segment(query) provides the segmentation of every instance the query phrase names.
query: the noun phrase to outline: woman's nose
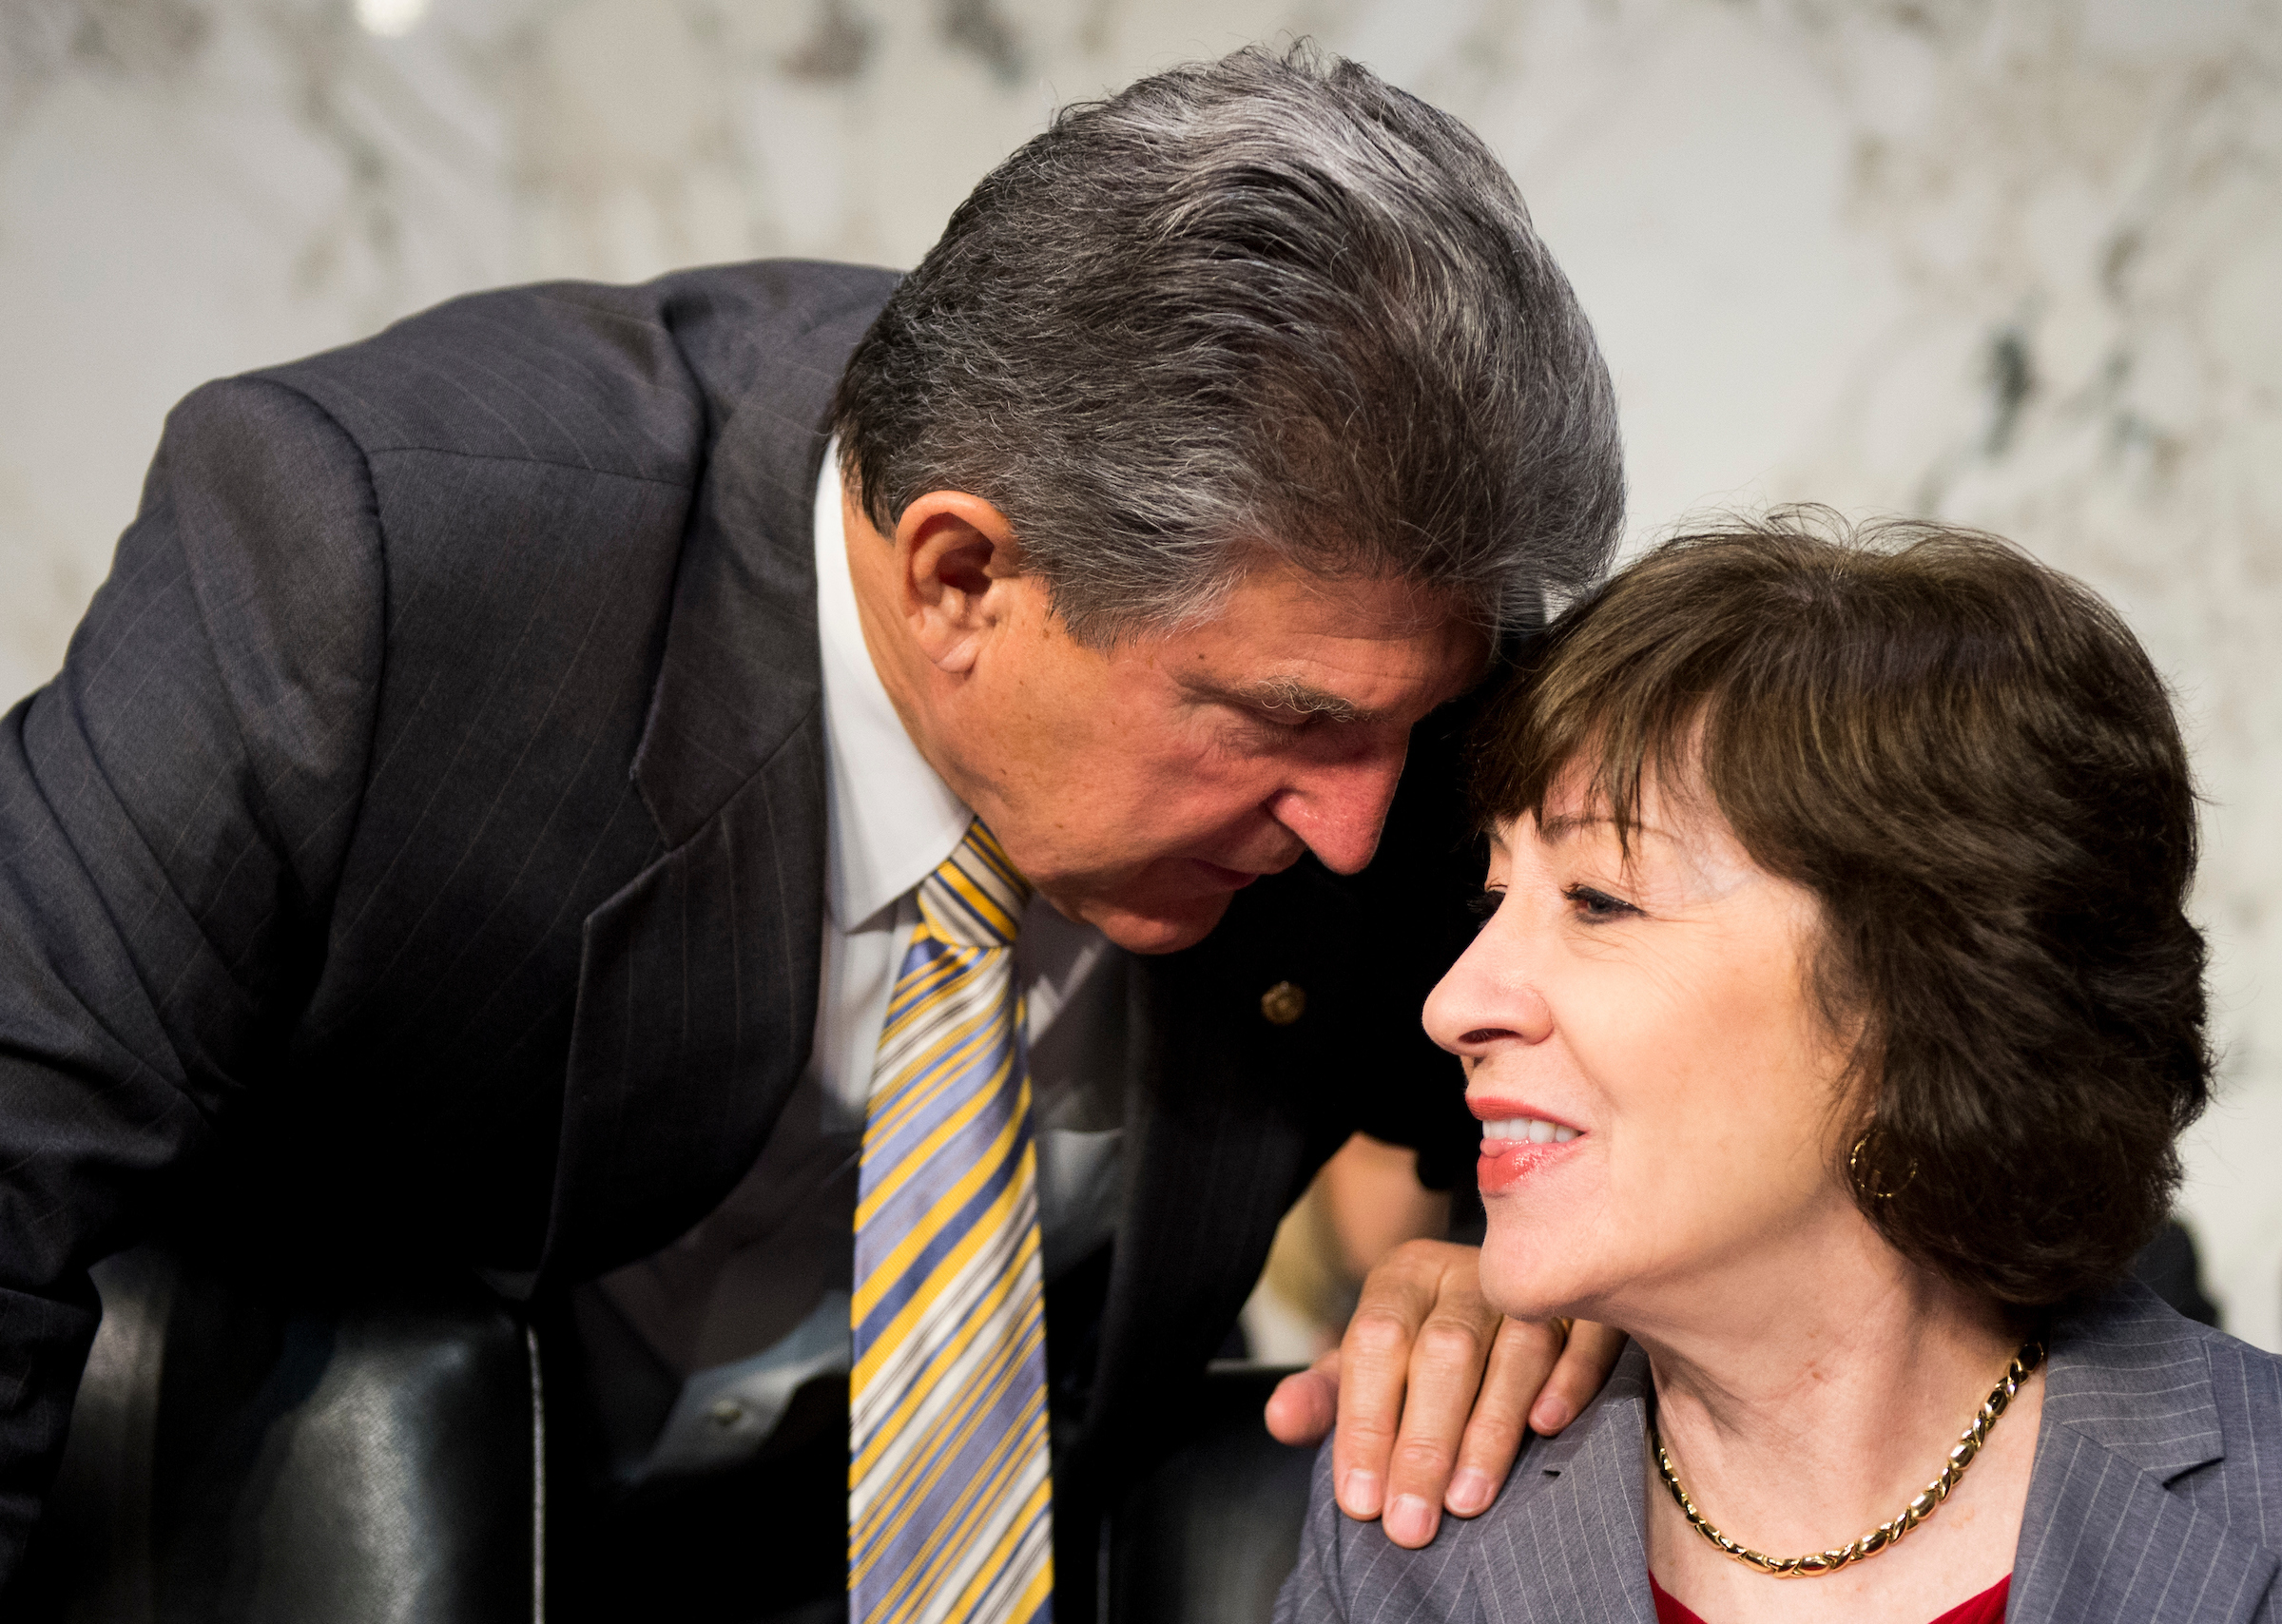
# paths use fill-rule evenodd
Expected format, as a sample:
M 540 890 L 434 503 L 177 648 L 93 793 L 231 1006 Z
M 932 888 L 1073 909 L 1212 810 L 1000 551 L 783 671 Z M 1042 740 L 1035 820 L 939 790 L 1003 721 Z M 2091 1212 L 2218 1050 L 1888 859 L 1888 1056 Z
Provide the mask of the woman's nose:
M 1465 1056 L 1482 1056 L 1503 1042 L 1540 1042 L 1552 1032 L 1551 1009 L 1530 976 L 1521 944 L 1494 926 L 1481 932 L 1433 990 L 1425 1005 L 1422 1023 L 1433 1041 L 1449 1052 Z

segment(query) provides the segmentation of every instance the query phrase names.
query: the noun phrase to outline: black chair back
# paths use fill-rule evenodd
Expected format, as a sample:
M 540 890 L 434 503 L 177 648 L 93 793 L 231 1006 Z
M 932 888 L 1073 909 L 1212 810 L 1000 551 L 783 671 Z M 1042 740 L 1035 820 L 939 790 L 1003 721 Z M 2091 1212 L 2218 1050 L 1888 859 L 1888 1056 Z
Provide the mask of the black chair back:
M 147 1247 L 109 1260 L 95 1271 L 106 1312 L 76 1405 L 67 1456 L 23 1569 L 0 1605 L 7 1619 L 90 1624 L 524 1624 L 543 1614 L 541 1415 L 528 1332 L 475 1283 L 359 1281 L 352 1294 L 320 1283 L 259 1283 Z
M 545 1415 L 531 1331 L 475 1282 L 358 1280 L 355 1289 L 278 1282 L 145 1248 L 109 1260 L 95 1271 L 106 1312 L 77 1402 L 67 1456 L 23 1569 L 0 1601 L 0 1617 L 21 1624 L 528 1624 L 545 1619 Z M 1109 1522 L 1104 1624 L 1264 1624 L 1297 1551 L 1313 1452 L 1278 1445 L 1262 1425 L 1262 1407 L 1283 1371 L 1245 1364 L 1210 1373 L 1191 1438 L 1125 1498 Z

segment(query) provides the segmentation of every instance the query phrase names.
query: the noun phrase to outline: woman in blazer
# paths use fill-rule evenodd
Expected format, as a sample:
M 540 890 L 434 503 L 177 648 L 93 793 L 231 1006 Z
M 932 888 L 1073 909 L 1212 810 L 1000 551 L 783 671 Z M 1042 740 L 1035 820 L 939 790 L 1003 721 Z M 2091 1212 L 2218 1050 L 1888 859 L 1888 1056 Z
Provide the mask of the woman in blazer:
M 1807 511 L 1667 543 L 1567 613 L 1484 724 L 1477 784 L 1491 848 L 1482 933 L 1428 1001 L 1428 1031 L 1461 1059 L 1482 1132 L 1483 1290 L 1510 1315 L 1589 1317 L 1633 1338 L 1615 1381 L 1558 1439 L 1532 1439 L 1492 1508 L 1410 1551 L 1336 1514 L 1327 1446 L 1281 1619 L 1914 1624 L 2272 1619 L 2282 1528 L 2282 1362 L 2178 1317 L 2126 1276 L 2177 1184 L 2176 1137 L 2207 1099 L 2203 942 L 2182 910 L 2195 862 L 2195 805 L 2184 749 L 2162 684 L 2133 636 L 2095 595 L 1993 538 L 1909 525 L 1855 535 Z

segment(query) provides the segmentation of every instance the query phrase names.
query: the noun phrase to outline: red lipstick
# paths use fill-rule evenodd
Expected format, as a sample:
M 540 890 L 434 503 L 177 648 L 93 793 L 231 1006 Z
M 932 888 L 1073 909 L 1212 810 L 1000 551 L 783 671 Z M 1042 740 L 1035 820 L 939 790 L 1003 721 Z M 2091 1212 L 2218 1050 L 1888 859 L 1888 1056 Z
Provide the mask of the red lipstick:
M 1585 1136 L 1583 1131 L 1541 1108 L 1517 1099 L 1468 1099 L 1469 1109 L 1485 1125 L 1478 1165 L 1478 1182 L 1484 1196 L 1507 1193 L 1525 1179 L 1566 1159 Z M 1545 1138 L 1548 1124 L 1554 1136 Z

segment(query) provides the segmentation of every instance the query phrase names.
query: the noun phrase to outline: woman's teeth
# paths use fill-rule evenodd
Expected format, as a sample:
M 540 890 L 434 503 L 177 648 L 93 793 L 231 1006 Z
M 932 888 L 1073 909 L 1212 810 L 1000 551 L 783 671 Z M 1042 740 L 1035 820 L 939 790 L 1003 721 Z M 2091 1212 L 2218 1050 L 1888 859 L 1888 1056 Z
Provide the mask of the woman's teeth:
M 1565 1143 L 1578 1136 L 1578 1130 L 1541 1119 L 1509 1119 L 1484 1122 L 1482 1128 L 1483 1138 L 1537 1143 Z

